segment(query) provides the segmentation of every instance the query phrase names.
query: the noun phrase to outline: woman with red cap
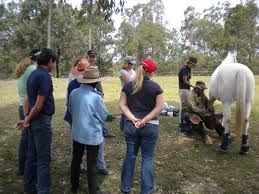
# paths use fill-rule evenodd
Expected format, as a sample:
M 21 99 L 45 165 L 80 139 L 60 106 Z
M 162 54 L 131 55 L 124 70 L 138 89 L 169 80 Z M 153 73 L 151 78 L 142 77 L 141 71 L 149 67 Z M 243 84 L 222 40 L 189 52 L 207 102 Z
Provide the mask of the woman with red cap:
M 141 194 L 146 194 L 154 192 L 153 160 L 155 151 L 155 148 L 159 132 L 159 122 L 158 117 L 163 108 L 164 101 L 162 96 L 163 91 L 159 85 L 151 80 L 150 79 L 156 70 L 156 64 L 150 60 L 143 60 L 138 68 L 136 72 L 136 79 L 132 82 L 126 83 L 122 90 L 120 98 L 119 106 L 126 118 L 126 124 L 123 132 L 126 142 L 126 155 L 122 166 L 121 183 L 121 191 L 124 193 L 130 193 L 134 175 L 135 163 L 139 148 L 141 151 L 142 162 L 141 165 Z

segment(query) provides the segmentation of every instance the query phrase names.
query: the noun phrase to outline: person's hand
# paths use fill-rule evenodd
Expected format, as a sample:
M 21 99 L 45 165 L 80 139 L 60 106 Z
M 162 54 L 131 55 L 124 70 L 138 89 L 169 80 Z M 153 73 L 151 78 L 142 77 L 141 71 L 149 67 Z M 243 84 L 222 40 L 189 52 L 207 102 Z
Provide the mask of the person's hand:
M 17 122 L 16 127 L 18 130 L 23 130 L 23 126 L 24 120 L 21 120 Z
M 207 109 L 208 111 L 214 114 L 215 113 L 215 109 L 214 109 L 213 105 L 209 105 Z
M 29 127 L 30 123 L 29 125 L 28 117 L 24 117 L 26 118 L 23 120 L 18 121 L 16 127 L 18 130 L 22 130 Z
M 136 127 L 141 120 L 142 119 L 139 119 L 135 117 L 131 119 L 131 120 L 135 126 L 136 128 L 138 127 Z
M 30 125 L 29 121 L 27 116 L 26 116 L 23 123 L 23 128 L 28 128 Z
M 141 119 L 143 120 L 138 121 L 135 125 L 136 128 L 140 128 L 144 127 L 147 122 L 145 119 Z

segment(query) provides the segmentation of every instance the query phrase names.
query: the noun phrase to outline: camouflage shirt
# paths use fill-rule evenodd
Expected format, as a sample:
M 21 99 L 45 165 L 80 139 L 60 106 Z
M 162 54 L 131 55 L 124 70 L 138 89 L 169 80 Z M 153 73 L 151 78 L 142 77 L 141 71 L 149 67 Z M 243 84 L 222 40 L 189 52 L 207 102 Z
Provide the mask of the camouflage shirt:
M 209 111 L 207 109 L 209 106 L 209 101 L 206 95 L 204 94 L 199 96 L 195 91 L 194 89 L 190 92 L 188 100 L 187 112 L 196 113 L 200 115 L 209 114 Z

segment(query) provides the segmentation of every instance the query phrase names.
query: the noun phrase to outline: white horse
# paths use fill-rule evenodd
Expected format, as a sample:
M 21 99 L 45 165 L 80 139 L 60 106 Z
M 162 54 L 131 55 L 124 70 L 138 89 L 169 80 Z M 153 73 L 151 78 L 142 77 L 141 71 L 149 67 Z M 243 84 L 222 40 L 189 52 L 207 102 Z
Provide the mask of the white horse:
M 247 154 L 249 150 L 248 138 L 248 134 L 249 120 L 255 88 L 255 81 L 254 76 L 251 70 L 245 65 L 237 63 L 236 56 L 236 52 L 233 53 L 229 52 L 227 57 L 223 61 L 216 69 L 211 76 L 209 96 L 211 102 L 218 100 L 222 102 L 223 121 L 223 125 L 225 129 L 225 132 L 223 136 L 222 142 L 219 148 L 220 152 L 226 152 L 229 144 L 229 140 L 230 130 L 229 126 L 231 117 L 231 104 L 236 100 L 236 131 L 239 136 L 242 129 L 243 131 L 242 138 L 242 142 L 240 150 L 240 154 Z

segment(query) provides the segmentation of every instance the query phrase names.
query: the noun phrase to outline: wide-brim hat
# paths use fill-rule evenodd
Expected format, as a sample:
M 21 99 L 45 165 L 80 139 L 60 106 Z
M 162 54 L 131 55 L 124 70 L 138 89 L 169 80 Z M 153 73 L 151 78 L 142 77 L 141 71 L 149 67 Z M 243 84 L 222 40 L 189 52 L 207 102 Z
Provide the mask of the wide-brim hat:
M 77 80 L 80 83 L 92 83 L 99 82 L 103 79 L 100 77 L 100 73 L 98 69 L 98 68 L 90 66 L 90 67 L 85 70 L 84 74 L 78 77 Z
M 203 89 L 207 89 L 207 88 L 204 82 L 202 81 L 197 81 L 194 87 L 196 88 Z
M 193 57 L 189 57 L 188 61 L 186 62 L 194 65 L 196 65 L 194 66 L 198 65 L 197 60 L 197 58 Z

